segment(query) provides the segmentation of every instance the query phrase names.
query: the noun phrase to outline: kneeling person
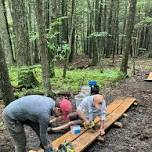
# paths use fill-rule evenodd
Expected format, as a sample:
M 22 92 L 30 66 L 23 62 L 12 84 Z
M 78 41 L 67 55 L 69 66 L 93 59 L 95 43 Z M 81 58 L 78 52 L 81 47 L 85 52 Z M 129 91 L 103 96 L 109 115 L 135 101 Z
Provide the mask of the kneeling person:
M 104 97 L 101 95 L 98 94 L 94 95 L 88 96 L 83 99 L 80 104 L 77 108 L 76 112 L 70 113 L 67 116 L 65 120 L 67 121 L 67 123 L 58 127 L 50 128 L 49 127 L 49 131 L 58 131 L 63 130 L 68 128 L 69 130 L 70 126 L 79 124 L 82 125 L 83 123 L 83 122 L 87 125 L 89 125 L 91 121 L 95 119 L 96 116 L 99 116 L 100 118 L 100 120 L 98 124 L 96 125 L 99 125 L 101 135 L 105 134 L 104 129 L 104 122 L 106 115 L 106 103 Z M 60 117 L 53 119 L 50 123 L 57 121 L 63 120 L 63 117 Z M 66 109 L 65 107 L 64 109 Z
M 86 125 L 89 125 L 90 121 L 94 120 L 96 116 L 99 116 L 100 118 L 99 127 L 101 135 L 104 135 L 105 133 L 104 127 L 104 123 L 106 116 L 106 103 L 104 97 L 102 95 L 96 94 L 97 95 L 88 96 L 82 100 L 82 101 L 78 107 L 77 109 L 77 113 L 79 117 L 83 120 Z

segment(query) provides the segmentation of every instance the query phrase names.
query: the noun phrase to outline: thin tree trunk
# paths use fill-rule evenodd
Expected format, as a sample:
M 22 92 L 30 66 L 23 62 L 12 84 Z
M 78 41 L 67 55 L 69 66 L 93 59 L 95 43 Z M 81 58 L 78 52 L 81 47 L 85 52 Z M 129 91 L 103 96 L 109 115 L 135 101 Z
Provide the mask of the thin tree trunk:
M 1 35 L 3 38 L 4 47 L 5 51 L 5 55 L 7 55 L 6 57 L 7 61 L 10 65 L 14 64 L 15 60 L 14 59 L 12 47 L 12 43 L 11 41 L 9 29 L 8 24 L 7 18 L 5 5 L 4 0 L 0 0 L 0 22 L 1 20 L 0 27 L 0 31 Z
M 101 32 L 101 21 L 100 6 L 100 0 L 96 0 L 95 3 L 95 13 L 94 11 L 95 17 L 95 32 Z M 99 49 L 100 50 L 99 46 L 100 42 L 100 38 L 98 37 L 96 38 L 94 38 L 95 47 L 93 51 L 93 58 L 92 63 L 93 65 L 97 65 L 99 60 L 99 51 L 100 53 Z
M 68 25 L 67 12 L 67 0 L 62 0 L 62 17 L 63 15 L 64 19 L 62 19 L 62 45 L 64 43 L 68 43 Z
M 129 0 L 130 4 L 129 8 L 129 12 L 127 21 L 126 34 L 126 42 L 125 49 L 122 61 L 120 70 L 124 73 L 127 74 L 127 70 L 128 62 L 129 54 L 131 47 L 131 42 L 132 34 L 134 27 L 134 23 L 136 11 L 136 8 L 137 0 Z
M 126 17 L 127 13 L 127 1 L 125 1 L 125 10 L 124 14 L 125 14 L 123 23 L 123 27 L 122 34 L 121 43 L 120 54 L 124 53 L 123 52 L 124 40 L 126 38 L 124 38 L 126 26 L 126 22 L 127 16 Z
M 111 50 L 113 46 L 112 43 L 112 26 L 113 12 L 114 0 L 111 0 L 110 7 L 110 12 L 108 22 L 108 33 L 109 35 L 107 41 L 106 52 L 104 53 L 106 53 L 105 57 L 109 58 L 110 56 Z
M 87 56 L 88 54 L 90 59 L 92 56 L 92 52 L 91 43 L 92 45 L 91 41 L 91 37 L 89 37 L 91 33 L 91 22 L 92 18 L 91 5 L 89 0 L 88 3 L 88 11 L 89 13 L 87 15 Z
M 44 4 L 41 0 L 37 0 L 36 3 L 36 15 L 38 28 L 39 36 L 39 43 L 41 59 L 42 69 L 43 82 L 44 92 L 45 90 L 45 95 L 47 95 L 47 96 L 52 94 L 52 92 L 50 82 L 50 71 L 49 58 L 49 54 L 47 46 L 47 41 L 45 27 L 45 19 L 44 12 L 43 7 L 44 9 Z
M 12 10 L 13 23 L 15 38 L 15 45 L 16 57 L 16 61 L 19 66 L 25 65 L 29 65 L 30 60 L 29 51 L 29 42 L 28 27 L 26 14 L 27 14 L 25 7 L 25 1 L 23 0 L 13 0 L 12 3 L 13 12 Z
M 148 49 L 149 53 L 148 57 L 151 58 L 152 58 L 152 28 L 150 26 L 149 29 L 149 42 Z
M 74 51 L 75 47 L 74 48 L 75 44 L 75 0 L 72 0 L 72 4 L 71 17 L 71 32 L 69 38 L 69 40 L 70 44 L 69 42 L 70 46 L 69 58 L 69 62 L 72 62 L 74 58 L 75 49 Z
M 107 22 L 107 0 L 104 0 L 104 4 L 103 17 L 103 31 L 106 32 Z M 106 50 L 106 38 L 103 38 L 103 46 L 104 50 L 103 55 L 105 54 Z
M 2 42 L 0 37 L 0 88 L 2 95 L 5 105 L 7 105 L 12 101 L 14 100 L 14 95 L 12 89 L 12 87 L 10 81 L 7 67 L 5 57 L 4 51 L 2 47 Z
M 45 24 L 47 32 L 47 34 L 48 34 L 50 30 L 54 30 L 52 29 L 50 24 L 51 22 L 51 14 L 52 16 L 51 12 L 52 14 L 51 8 L 52 10 L 51 5 L 52 5 L 50 1 L 51 0 L 45 0 L 45 11 L 44 9 L 45 13 Z M 55 50 L 51 49 L 48 47 L 47 47 L 49 54 L 50 69 L 50 73 L 51 75 L 49 76 L 54 77 L 55 76 L 54 65 L 54 60 L 55 52 L 54 54 Z M 51 44 L 55 44 L 56 39 L 55 38 L 47 41 L 50 43 Z
M 113 39 L 113 54 L 112 59 L 113 57 L 113 63 L 115 63 L 115 53 L 118 52 L 119 52 L 119 0 L 116 0 L 115 5 L 115 15 L 114 24 Z

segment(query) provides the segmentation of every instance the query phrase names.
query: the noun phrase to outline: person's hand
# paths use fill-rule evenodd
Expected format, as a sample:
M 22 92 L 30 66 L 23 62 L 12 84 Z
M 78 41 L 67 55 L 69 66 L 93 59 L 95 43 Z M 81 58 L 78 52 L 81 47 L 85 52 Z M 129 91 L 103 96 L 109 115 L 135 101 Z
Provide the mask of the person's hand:
M 89 120 L 85 120 L 84 122 L 87 126 L 88 124 L 89 126 L 90 122 Z
M 50 127 L 47 128 L 47 133 L 50 134 L 54 133 L 53 129 Z
M 85 120 L 83 123 L 85 129 L 87 129 L 88 128 L 90 123 L 89 120 Z
M 85 126 L 83 127 L 87 129 L 88 128 L 90 123 L 89 120 L 85 120 L 83 124 Z
M 100 134 L 102 137 L 105 133 L 104 129 L 100 129 L 99 132 L 100 130 Z

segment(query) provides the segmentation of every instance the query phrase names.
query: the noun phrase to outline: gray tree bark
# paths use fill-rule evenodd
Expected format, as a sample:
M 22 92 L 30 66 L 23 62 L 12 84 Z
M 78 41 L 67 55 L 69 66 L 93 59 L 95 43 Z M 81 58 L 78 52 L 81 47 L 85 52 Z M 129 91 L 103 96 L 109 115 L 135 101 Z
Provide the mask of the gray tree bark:
M 11 84 L 10 81 L 8 73 L 7 65 L 6 63 L 4 51 L 2 45 L 1 36 L 0 38 L 0 90 L 2 91 L 0 91 L 2 95 L 2 99 L 4 100 L 5 105 L 8 105 L 12 100 L 13 102 L 14 97 Z
M 69 62 L 72 62 L 74 58 L 75 50 L 75 46 L 74 48 L 75 44 L 75 22 L 76 24 L 75 19 L 75 0 L 72 0 L 72 4 L 71 7 L 72 5 L 71 12 L 71 26 L 69 38 L 70 49 L 69 56 Z
M 120 69 L 123 73 L 127 74 L 127 69 L 128 63 L 129 53 L 131 49 L 131 42 L 132 34 L 134 27 L 134 23 L 136 11 L 136 8 L 137 0 L 129 0 L 129 5 L 130 3 L 129 8 L 129 12 L 127 21 L 126 32 L 126 41 L 124 53 Z
M 47 96 L 52 94 L 51 86 L 50 82 L 50 78 L 51 72 L 50 74 L 50 69 L 49 54 L 47 44 L 46 30 L 45 21 L 45 13 L 43 9 L 44 7 L 44 3 L 40 0 L 36 0 L 36 13 L 37 23 L 39 35 L 39 43 L 41 59 L 42 71 L 43 83 L 45 94 L 46 96 L 47 94 Z
M 14 59 L 13 54 L 12 45 L 9 31 L 7 19 L 5 5 L 4 0 L 0 0 L 0 33 L 3 38 L 2 40 L 3 40 L 5 53 L 7 61 L 8 64 L 12 65 L 14 63 Z
M 15 38 L 15 45 L 16 57 L 16 61 L 19 66 L 25 65 L 29 65 L 30 58 L 29 55 L 29 37 L 28 32 L 27 17 L 27 13 L 25 7 L 25 0 L 12 0 L 12 13 L 13 23 Z
M 113 35 L 112 30 L 112 24 L 113 14 L 114 0 L 111 0 L 110 5 L 110 11 L 108 21 L 108 26 L 107 24 L 108 28 L 107 26 L 109 37 L 108 35 L 106 46 L 106 51 L 105 49 L 106 53 L 105 51 L 105 57 L 109 58 L 110 56 L 113 45 L 112 44 L 112 33 Z

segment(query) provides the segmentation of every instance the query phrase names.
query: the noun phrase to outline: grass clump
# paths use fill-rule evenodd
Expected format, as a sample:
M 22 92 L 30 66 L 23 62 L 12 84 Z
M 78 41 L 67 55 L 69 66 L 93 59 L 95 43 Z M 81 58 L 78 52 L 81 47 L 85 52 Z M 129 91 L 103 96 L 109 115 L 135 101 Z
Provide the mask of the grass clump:
M 72 70 L 67 72 L 67 75 L 65 79 L 62 78 L 63 73 L 63 69 L 59 68 L 55 68 L 55 77 L 51 78 L 50 79 L 51 84 L 54 92 L 78 92 L 81 86 L 84 85 L 88 85 L 88 81 L 91 80 L 96 80 L 100 88 L 108 84 L 114 83 L 122 79 L 123 78 L 123 74 L 118 70 L 116 69 L 112 70 L 106 69 L 102 74 L 99 70 L 95 69 L 95 70 L 86 69 L 80 70 L 82 69 Z M 41 71 L 41 66 L 36 66 L 32 67 L 32 69 L 33 72 L 35 77 L 39 83 L 39 86 L 30 89 L 30 91 L 43 91 Z M 20 69 L 18 68 L 12 67 L 10 68 L 9 69 L 9 73 L 12 86 L 17 87 L 18 85 L 19 79 L 18 75 L 20 71 Z M 20 92 L 16 92 L 17 96 L 22 96 L 29 91 L 29 89 L 25 90 L 24 88 L 24 91 L 20 90 Z

